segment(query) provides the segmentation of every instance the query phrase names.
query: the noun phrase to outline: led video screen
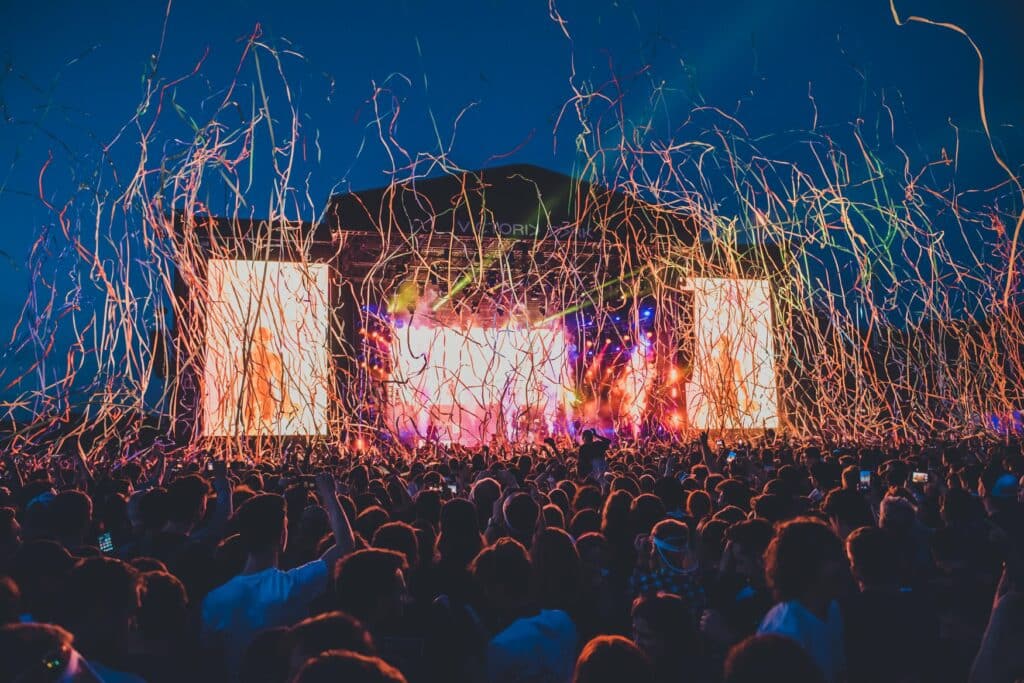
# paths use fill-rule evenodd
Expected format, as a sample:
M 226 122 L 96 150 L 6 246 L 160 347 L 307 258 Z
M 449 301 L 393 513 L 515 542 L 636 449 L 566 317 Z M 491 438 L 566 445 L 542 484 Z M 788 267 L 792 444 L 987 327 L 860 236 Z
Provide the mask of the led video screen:
M 565 431 L 571 418 L 573 395 L 570 387 L 568 343 L 562 326 L 493 328 L 481 327 L 448 327 L 422 323 L 394 327 L 391 344 L 391 365 L 389 415 L 392 429 L 406 442 L 432 441 L 470 445 L 486 444 L 497 438 L 515 441 L 534 440 Z
M 203 399 L 205 436 L 290 435 L 326 435 L 329 374 L 328 326 L 329 322 L 328 273 L 327 264 L 211 259 L 208 263 Z
M 691 379 L 687 384 L 687 405 L 689 424 L 694 428 L 715 430 L 776 428 L 778 424 L 776 378 L 774 364 L 774 345 L 771 321 L 771 303 L 769 283 L 765 280 L 741 280 L 709 278 L 694 278 L 689 281 L 694 294 L 694 348 Z

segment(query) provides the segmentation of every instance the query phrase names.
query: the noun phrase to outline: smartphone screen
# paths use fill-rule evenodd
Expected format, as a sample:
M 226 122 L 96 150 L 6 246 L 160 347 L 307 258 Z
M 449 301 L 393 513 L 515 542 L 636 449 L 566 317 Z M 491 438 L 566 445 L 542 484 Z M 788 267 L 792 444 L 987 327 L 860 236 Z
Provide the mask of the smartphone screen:
M 448 483 L 448 488 L 451 494 L 453 494 L 453 495 L 457 493 L 457 484 L 453 483 L 449 484 Z
M 912 477 L 912 483 L 917 484 L 928 484 L 928 472 L 913 472 Z
M 870 488 L 871 480 L 871 470 L 861 470 L 860 475 L 859 484 L 862 489 L 866 489 Z
M 730 462 L 734 460 L 737 455 L 738 454 L 734 451 L 730 451 L 727 455 L 727 462 Z
M 110 533 L 106 532 L 98 536 L 98 546 L 101 552 L 108 554 L 114 552 L 114 547 Z

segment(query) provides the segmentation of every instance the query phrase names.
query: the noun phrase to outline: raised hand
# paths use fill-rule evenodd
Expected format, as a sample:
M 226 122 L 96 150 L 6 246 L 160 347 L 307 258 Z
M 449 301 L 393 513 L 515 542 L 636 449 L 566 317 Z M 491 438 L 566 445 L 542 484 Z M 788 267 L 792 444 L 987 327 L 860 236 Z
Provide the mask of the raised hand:
M 214 476 L 214 484 L 216 487 L 219 482 L 227 483 L 227 463 L 223 460 L 217 460 L 213 462 L 213 467 L 212 471 Z
M 335 544 L 320 558 L 330 565 L 353 550 L 355 542 L 355 538 L 348 518 L 340 504 L 337 495 L 335 478 L 330 472 L 322 471 L 315 476 L 315 484 L 327 514 L 334 538 Z
M 334 475 L 329 472 L 324 471 L 319 473 L 315 477 L 315 482 L 316 488 L 322 500 L 325 501 L 332 499 L 336 499 L 337 491 Z

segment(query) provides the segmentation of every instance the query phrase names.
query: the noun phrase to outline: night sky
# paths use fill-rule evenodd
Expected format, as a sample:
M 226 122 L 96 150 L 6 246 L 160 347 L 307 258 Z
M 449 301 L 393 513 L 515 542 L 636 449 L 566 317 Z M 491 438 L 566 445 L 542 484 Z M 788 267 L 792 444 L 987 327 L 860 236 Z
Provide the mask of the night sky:
M 993 161 L 981 132 L 976 93 L 977 61 L 966 39 L 952 32 L 919 24 L 896 27 L 887 2 L 820 0 L 661 2 L 591 0 L 557 3 L 573 41 L 569 41 L 549 15 L 548 3 L 531 0 L 460 2 L 264 2 L 180 0 L 173 2 L 155 75 L 151 56 L 159 50 L 167 6 L 159 2 L 5 2 L 0 5 L 0 217 L 0 328 L 6 335 L 19 315 L 28 287 L 27 254 L 42 226 L 53 225 L 53 216 L 38 198 L 39 172 L 52 154 L 45 182 L 46 200 L 86 216 L 97 187 L 113 195 L 135 170 L 138 134 L 130 129 L 104 157 L 101 151 L 129 121 L 139 103 L 146 74 L 168 80 L 187 74 L 203 59 L 201 74 L 180 88 L 180 104 L 196 117 L 231 81 L 245 39 L 259 23 L 265 43 L 303 55 L 282 57 L 302 121 L 310 195 L 320 209 L 333 189 L 362 189 L 386 184 L 389 161 L 377 138 L 368 101 L 375 85 L 388 88 L 402 108 L 396 137 L 409 152 L 437 153 L 440 139 L 455 163 L 468 169 L 513 162 L 532 163 L 571 174 L 581 161 L 572 142 L 579 128 L 572 116 L 554 133 L 555 122 L 572 92 L 570 81 L 599 87 L 616 77 L 625 90 L 626 120 L 654 122 L 667 138 L 696 105 L 715 106 L 742 121 L 752 138 L 811 128 L 816 104 L 818 126 L 841 138 L 857 118 L 877 127 L 886 106 L 892 110 L 900 146 L 921 166 L 955 144 L 953 125 L 960 129 L 959 187 L 984 187 L 1005 178 Z M 977 42 L 985 56 L 988 116 L 997 147 L 1016 170 L 1024 159 L 1024 91 L 1021 87 L 1024 43 L 1019 36 L 1024 4 L 1018 0 L 905 0 L 897 3 L 902 16 L 916 14 L 961 25 Z M 156 137 L 178 135 L 171 121 Z M 28 356 L 6 357 L 5 364 L 24 362 Z M 652 108 L 651 91 L 663 94 Z

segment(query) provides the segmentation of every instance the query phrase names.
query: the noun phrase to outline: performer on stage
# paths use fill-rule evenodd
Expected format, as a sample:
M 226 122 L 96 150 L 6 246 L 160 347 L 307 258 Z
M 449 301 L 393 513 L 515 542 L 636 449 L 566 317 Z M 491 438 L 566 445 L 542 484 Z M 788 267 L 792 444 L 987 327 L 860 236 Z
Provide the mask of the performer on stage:
M 738 428 L 743 426 L 742 421 L 743 416 L 750 416 L 756 412 L 758 406 L 753 401 L 730 335 L 726 333 L 721 336 L 715 345 L 711 359 L 713 375 L 712 389 L 713 393 L 713 404 L 717 411 L 721 427 L 726 428 Z
M 255 330 L 250 345 L 246 378 L 247 387 L 246 400 L 246 423 L 249 431 L 270 429 L 281 416 L 288 417 L 294 413 L 294 407 L 286 385 L 283 358 L 272 349 L 273 334 L 267 327 L 260 327 Z

